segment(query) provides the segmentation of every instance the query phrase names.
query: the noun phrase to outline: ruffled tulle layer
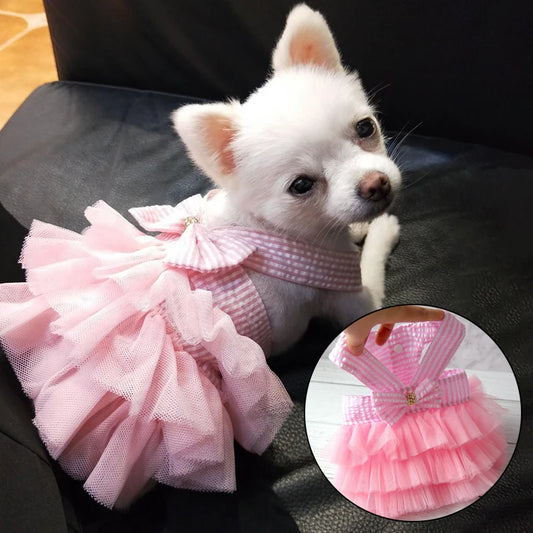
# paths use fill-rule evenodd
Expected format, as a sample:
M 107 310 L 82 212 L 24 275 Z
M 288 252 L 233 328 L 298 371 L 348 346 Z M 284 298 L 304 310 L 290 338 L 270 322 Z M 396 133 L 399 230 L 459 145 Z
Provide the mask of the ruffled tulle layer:
M 27 283 L 0 285 L 0 336 L 8 357 L 26 393 L 34 400 L 36 416 L 34 421 L 51 454 L 74 477 L 85 480 L 85 489 L 106 507 L 128 505 L 152 479 L 177 487 L 214 491 L 232 491 L 235 487 L 233 437 L 249 450 L 260 454 L 269 444 L 291 409 L 291 402 L 279 379 L 268 369 L 261 348 L 252 340 L 237 333 L 230 317 L 218 308 L 207 290 L 195 290 L 182 270 L 167 267 L 163 261 L 165 243 L 141 232 L 103 202 L 87 210 L 86 215 L 92 224 L 82 235 L 40 222 L 34 222 L 22 252 L 22 263 L 27 272 Z M 199 365 L 192 348 L 201 348 L 211 358 Z
M 484 393 L 479 378 L 470 377 L 471 400 L 457 405 L 406 415 L 392 426 L 384 422 L 343 425 L 329 444 L 325 452 L 326 458 L 338 466 L 334 483 L 338 490 L 356 504 L 379 515 L 396 518 L 409 514 L 425 512 L 449 505 L 469 502 L 482 495 L 496 482 L 506 464 L 506 442 L 502 432 L 500 419 L 503 409 Z

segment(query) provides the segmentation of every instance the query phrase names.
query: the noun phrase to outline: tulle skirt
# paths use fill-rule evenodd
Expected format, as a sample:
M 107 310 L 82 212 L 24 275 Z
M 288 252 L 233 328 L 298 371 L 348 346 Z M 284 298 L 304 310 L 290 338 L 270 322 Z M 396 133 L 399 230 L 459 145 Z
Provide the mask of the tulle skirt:
M 126 506 L 154 480 L 176 487 L 208 491 L 231 491 L 235 489 L 233 437 L 250 451 L 260 453 L 267 447 L 290 411 L 291 402 L 279 379 L 268 368 L 262 351 L 253 340 L 238 334 L 230 317 L 218 308 L 207 291 L 193 289 L 182 271 L 168 267 L 163 261 L 165 243 L 140 231 L 102 201 L 85 212 L 92 225 L 81 234 L 35 221 L 23 248 L 22 263 L 27 273 L 27 282 L 0 285 L 0 335 L 5 351 L 27 395 L 35 402 L 35 423 L 48 450 L 71 476 L 85 481 L 84 488 L 104 506 Z M 190 347 L 209 347 L 209 358 L 199 359 Z
M 467 504 L 485 493 L 499 478 L 506 463 L 506 443 L 501 426 L 501 414 L 503 410 L 496 402 L 484 394 L 480 380 L 470 376 L 471 399 L 460 404 L 405 415 L 392 427 L 383 421 L 341 426 L 324 452 L 328 460 L 338 466 L 334 484 L 341 493 L 360 507 L 379 515 L 391 518 L 399 518 L 461 503 Z

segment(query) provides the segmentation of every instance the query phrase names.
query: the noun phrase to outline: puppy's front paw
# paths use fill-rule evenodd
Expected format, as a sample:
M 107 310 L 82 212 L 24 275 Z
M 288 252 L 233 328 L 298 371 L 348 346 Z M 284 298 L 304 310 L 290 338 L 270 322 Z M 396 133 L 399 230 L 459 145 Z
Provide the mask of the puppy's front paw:
M 375 307 L 379 308 L 383 302 L 385 284 L 384 280 L 385 274 L 385 265 L 392 250 L 399 240 L 400 230 L 400 226 L 396 216 L 387 214 L 384 214 L 377 218 L 369 225 L 368 232 L 363 249 L 361 259 L 361 271 L 363 284 L 367 287 L 372 297 Z
M 375 239 L 377 243 L 380 243 L 380 247 L 384 250 L 387 250 L 389 254 L 399 241 L 400 233 L 400 225 L 398 219 L 395 215 L 384 213 L 369 224 L 367 239 Z
M 356 244 L 361 244 L 368 232 L 369 226 L 369 222 L 361 222 L 357 223 L 353 223 L 349 225 L 350 234 L 352 241 Z

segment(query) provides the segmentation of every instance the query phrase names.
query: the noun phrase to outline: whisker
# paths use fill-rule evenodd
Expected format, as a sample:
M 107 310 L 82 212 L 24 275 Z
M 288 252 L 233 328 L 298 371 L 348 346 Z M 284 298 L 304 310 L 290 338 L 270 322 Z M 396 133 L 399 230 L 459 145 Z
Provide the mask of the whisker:
M 327 239 L 331 237 L 331 236 L 335 236 L 335 233 L 340 233 L 343 228 L 338 226 L 335 220 L 332 220 L 319 231 L 316 237 L 316 242 L 321 246 L 323 246 Z
M 394 139 L 392 143 L 391 151 L 389 155 L 390 159 L 396 162 L 395 159 L 399 153 L 399 150 L 409 135 L 410 135 L 418 128 L 423 124 L 420 122 L 414 126 L 408 131 L 407 131 L 399 141 L 395 141 L 401 134 L 402 136 L 403 131 L 398 132 Z
M 431 174 L 431 171 L 427 171 L 421 175 L 416 179 L 407 183 L 402 182 L 401 190 L 405 190 L 415 185 L 424 179 Z
M 378 94 L 382 91 L 387 88 L 392 84 L 389 83 L 385 83 L 380 85 L 379 84 L 367 92 L 368 103 L 369 102 L 372 106 L 375 102 L 375 99 Z

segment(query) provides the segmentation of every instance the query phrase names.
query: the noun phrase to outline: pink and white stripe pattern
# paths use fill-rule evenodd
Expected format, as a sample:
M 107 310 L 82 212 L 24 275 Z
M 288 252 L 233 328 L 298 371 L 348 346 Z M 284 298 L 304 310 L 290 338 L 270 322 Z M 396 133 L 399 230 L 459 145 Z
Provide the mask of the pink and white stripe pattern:
M 450 314 L 446 313 L 442 322 L 434 322 L 440 326 L 420 363 L 408 354 L 398 353 L 392 345 L 390 350 L 385 349 L 380 353 L 386 355 L 387 366 L 365 348 L 362 355 L 356 357 L 347 349 L 344 334 L 330 355 L 330 359 L 340 367 L 356 376 L 373 391 L 371 396 L 349 396 L 344 398 L 344 413 L 345 423 L 350 424 L 384 420 L 391 426 L 407 414 L 464 402 L 470 400 L 470 390 L 466 373 L 462 369 L 443 370 L 464 338 L 464 326 Z M 410 352 L 418 342 L 419 352 L 428 326 L 414 324 L 395 336 L 402 339 L 402 352 L 406 341 L 406 331 L 410 335 L 412 343 L 408 343 Z M 404 377 L 411 376 L 408 380 L 397 377 L 396 372 Z
M 361 291 L 360 262 L 360 256 L 358 252 L 345 252 L 333 251 L 319 248 L 281 236 L 247 228 L 233 228 L 226 228 L 226 232 L 256 247 L 256 252 L 247 257 L 244 261 L 244 266 L 252 270 L 293 283 L 316 288 L 339 291 Z
M 145 230 L 162 232 L 159 237 L 165 244 L 166 250 L 165 263 L 180 268 L 185 268 L 199 272 L 217 272 L 242 264 L 245 268 L 290 282 L 321 289 L 340 291 L 361 291 L 360 262 L 360 254 L 356 251 L 344 252 L 327 250 L 269 232 L 238 226 L 230 226 L 209 228 L 203 222 L 209 198 L 203 198 L 198 194 L 182 202 L 175 207 L 167 206 L 153 206 L 130 209 L 130 212 Z

